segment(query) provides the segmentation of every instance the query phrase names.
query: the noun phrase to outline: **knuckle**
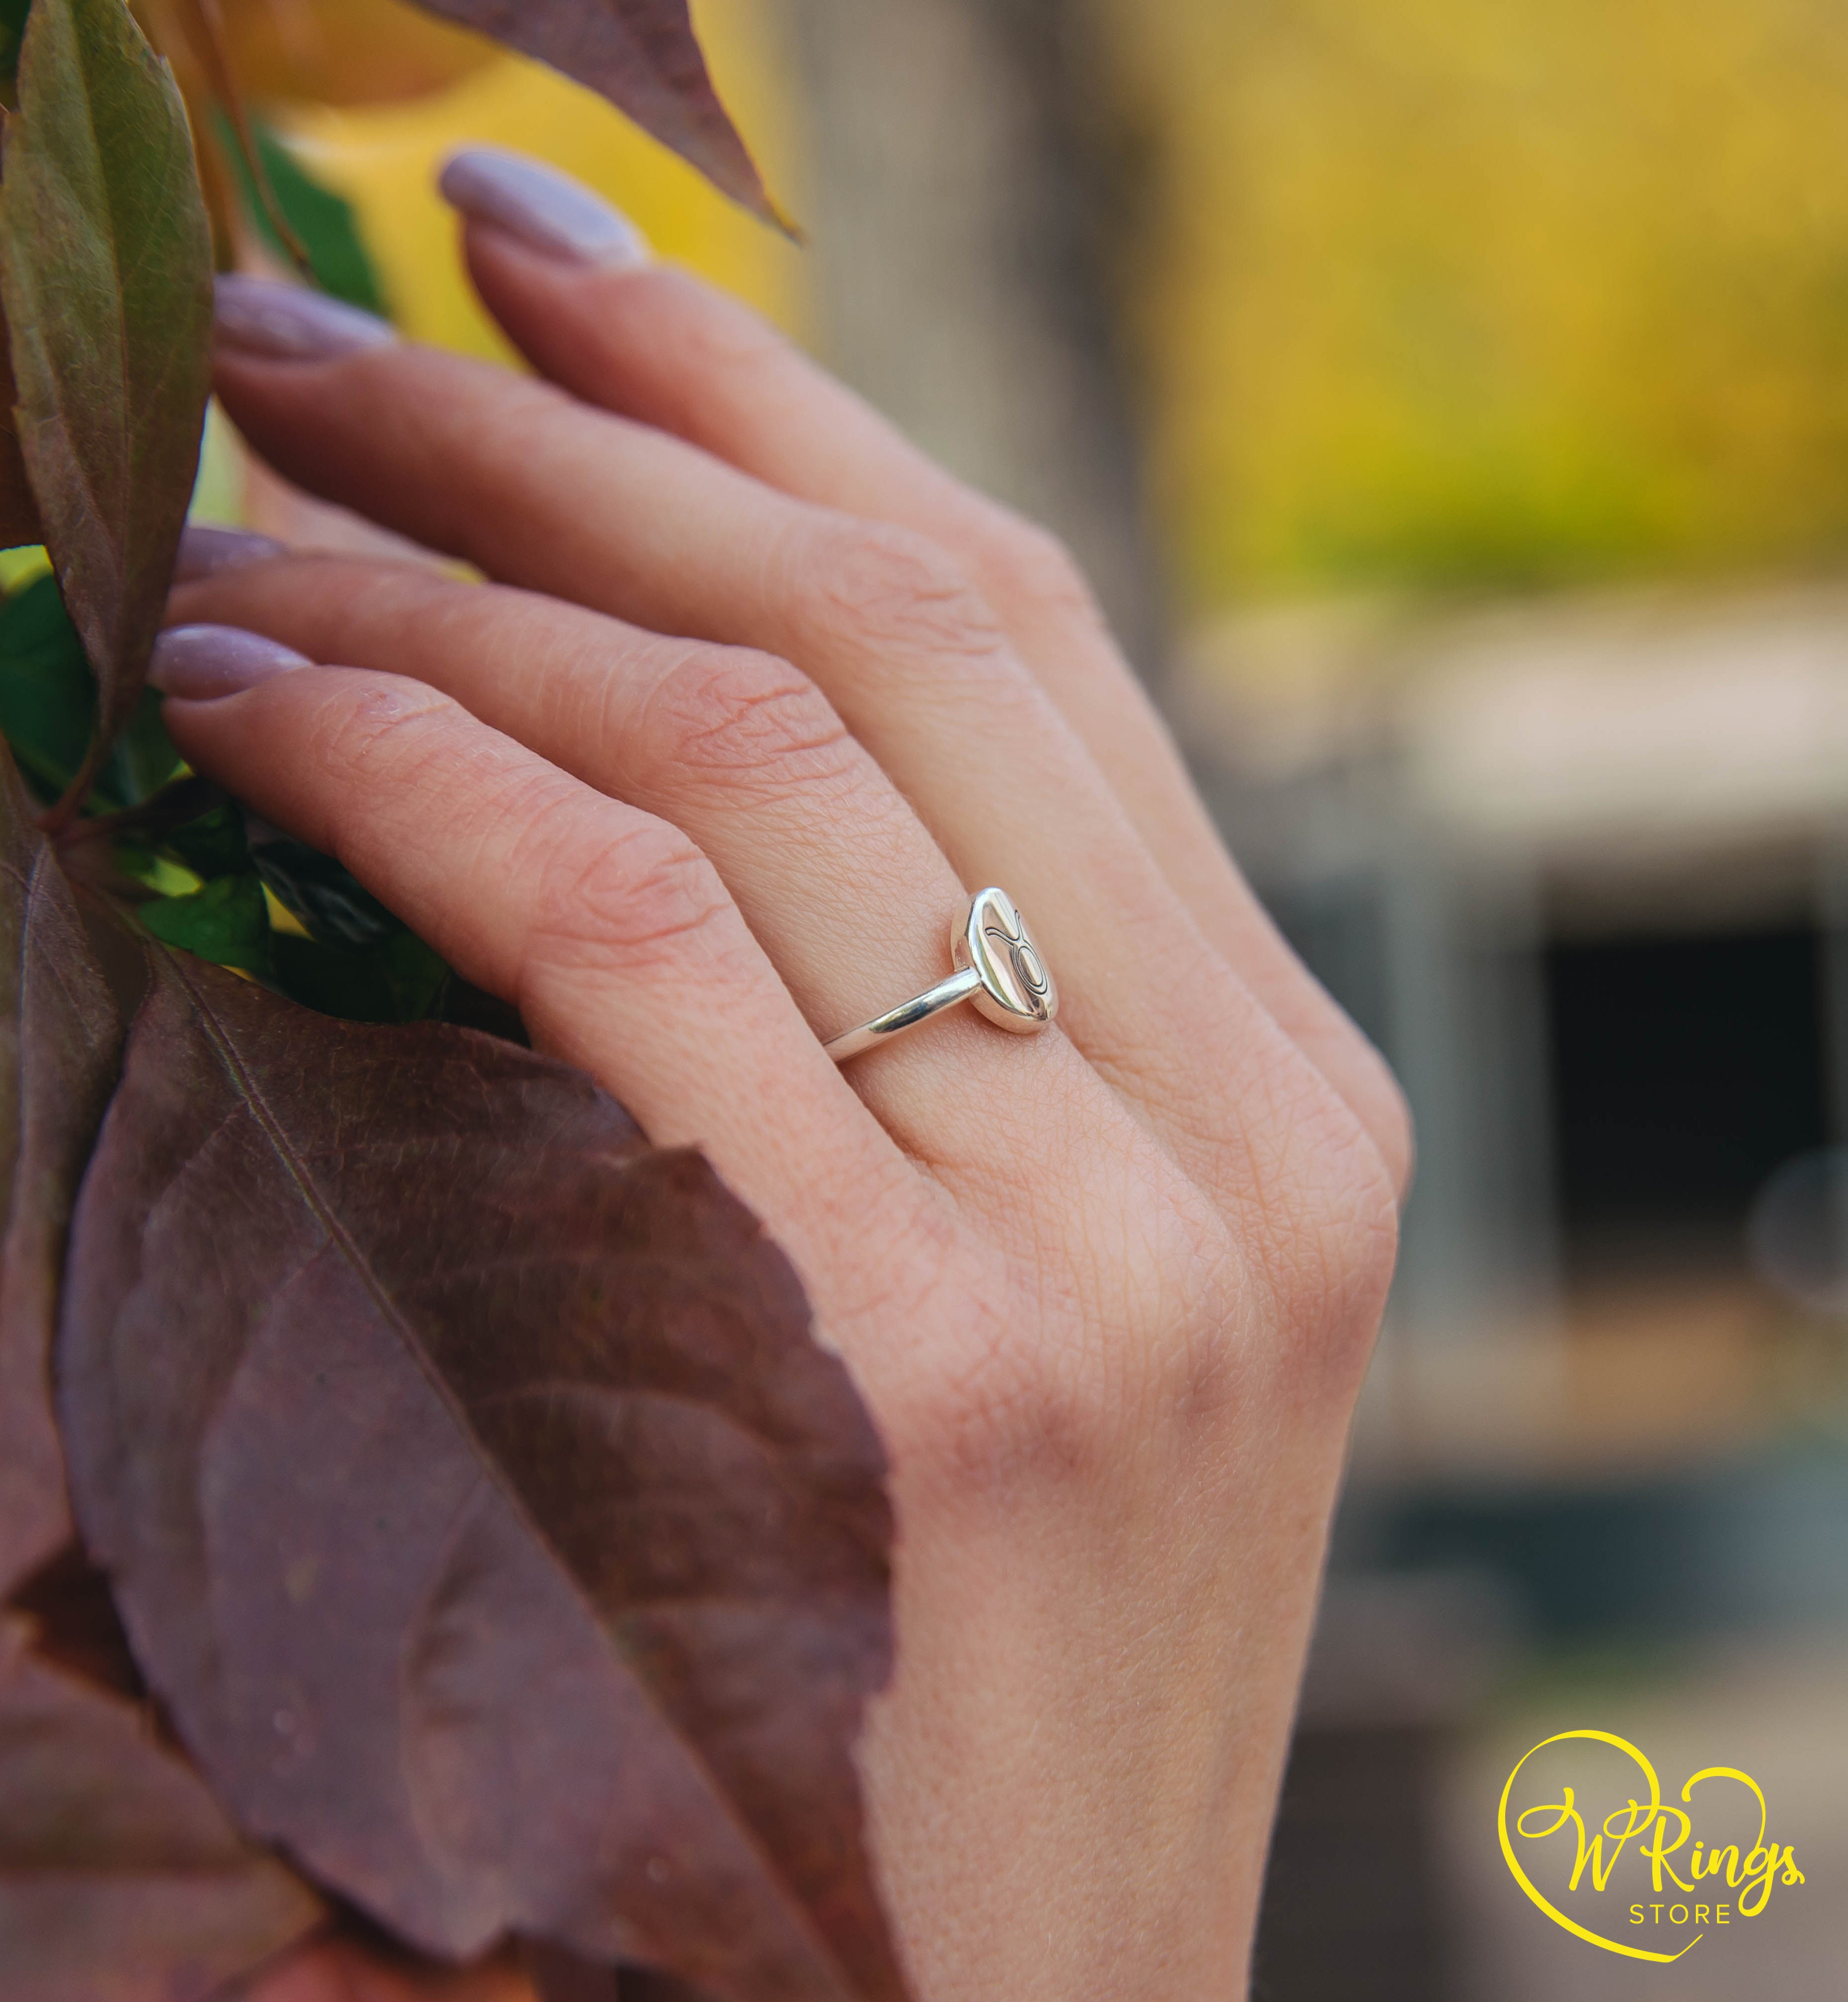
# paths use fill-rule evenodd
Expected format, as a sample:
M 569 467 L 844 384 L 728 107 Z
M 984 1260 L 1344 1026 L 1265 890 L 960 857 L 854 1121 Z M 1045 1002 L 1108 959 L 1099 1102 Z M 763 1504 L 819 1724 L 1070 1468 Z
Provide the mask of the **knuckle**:
M 1295 1367 L 1338 1388 L 1357 1385 L 1380 1318 L 1396 1257 L 1399 1208 L 1396 1188 L 1378 1146 L 1351 1110 L 1324 1090 L 1322 1103 L 1309 1110 L 1279 1149 L 1265 1194 L 1261 1239 L 1274 1311 L 1287 1336 L 1285 1353 Z
M 999 520 L 992 538 L 985 570 L 997 594 L 1016 604 L 1030 604 L 1060 615 L 1101 625 L 1102 616 L 1090 584 L 1076 561 L 1061 538 L 1038 525 L 997 507 Z
M 490 395 L 481 394 L 480 364 L 461 357 L 443 357 L 434 364 L 425 364 L 445 392 L 410 400 L 406 413 L 429 443 L 445 450 L 453 468 L 494 462 L 517 441 L 571 418 L 574 406 L 569 396 L 554 384 L 535 376 L 494 373 Z
M 784 793 L 793 787 L 812 788 L 837 780 L 855 759 L 856 748 L 839 716 L 818 689 L 799 670 L 774 656 L 743 649 L 702 647 L 691 650 L 661 682 L 629 731 L 631 753 L 667 777 L 720 780 L 730 791 Z
M 968 570 L 950 554 L 926 538 L 898 527 L 844 519 L 831 532 L 822 562 L 821 595 L 834 613 L 876 647 L 912 657 L 964 656 L 978 661 L 989 661 L 1006 654 L 1006 644 L 1001 625 Z
M 1396 1254 L 1397 1207 L 1392 1184 L 1358 1122 L 1353 1140 L 1299 1149 L 1277 1165 L 1257 1202 L 1229 1211 L 1204 1195 L 1197 1213 L 1177 1203 L 1170 1212 L 1177 1228 L 1146 1268 L 1153 1291 L 1138 1383 L 1117 1385 L 1118 1396 L 1139 1395 L 1141 1407 L 1180 1440 L 1215 1440 L 1260 1407 L 1323 1418 L 1332 1410 L 1346 1413 L 1358 1393 L 1382 1314 Z
M 434 755 L 462 713 L 454 699 L 424 683 L 398 676 L 375 675 L 361 677 L 356 689 L 346 676 L 334 685 L 304 734 L 304 750 L 321 767 L 345 779 L 363 778 L 389 764 L 396 785 L 408 783 L 422 757 Z
M 1010 1508 L 1027 1489 L 1095 1484 L 1118 1457 L 1125 1416 L 1098 1372 L 1060 1360 L 1044 1342 L 995 1311 L 971 1316 L 966 1303 L 957 1355 L 940 1358 L 927 1382 L 913 1386 L 894 1418 L 894 1446 L 901 1458 L 935 1487 L 968 1504 Z
M 1372 1130 L 1376 1146 L 1396 1190 L 1402 1195 L 1408 1186 L 1417 1153 L 1417 1141 L 1411 1108 L 1403 1090 L 1383 1059 L 1369 1048 L 1367 1052 L 1377 1086 L 1372 1099 Z
M 568 816 L 574 824 L 566 837 L 549 843 L 542 822 L 533 838 L 549 847 L 534 870 L 535 891 L 523 960 L 528 966 L 569 972 L 636 971 L 686 958 L 717 947 L 731 907 L 721 882 L 705 855 L 669 823 L 643 816 L 612 830 L 596 814 L 586 824 L 581 806 L 574 801 Z
M 672 333 L 682 369 L 692 379 L 743 373 L 759 374 L 775 368 L 788 358 L 788 344 L 783 336 L 756 312 L 727 297 L 706 290 L 685 273 L 663 272 L 656 274 L 660 288 L 673 297 Z
M 1005 1271 L 962 1275 L 945 1306 L 954 1338 L 933 1346 L 901 1404 L 894 1431 L 913 1462 L 950 1492 L 1009 1506 L 1023 1489 L 1094 1487 L 1121 1467 L 1126 1447 L 1165 1425 L 1180 1402 L 1177 1376 L 1211 1383 L 1210 1332 L 1235 1317 L 1215 1313 L 1217 1292 L 1197 1285 L 1198 1273 L 1175 1264 L 1176 1245 L 1165 1243 L 1131 1252 L 1017 1263 Z

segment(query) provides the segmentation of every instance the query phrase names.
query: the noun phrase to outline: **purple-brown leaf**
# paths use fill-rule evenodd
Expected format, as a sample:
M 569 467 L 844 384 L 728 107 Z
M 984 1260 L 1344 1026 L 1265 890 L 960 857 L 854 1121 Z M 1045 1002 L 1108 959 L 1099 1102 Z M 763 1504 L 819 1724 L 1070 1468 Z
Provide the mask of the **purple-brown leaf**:
M 464 1957 L 507 1933 L 554 1941 L 592 1962 L 626 1960 L 671 1969 L 723 2002 L 808 2002 L 903 1995 L 866 1859 L 851 1742 L 889 1663 L 888 1515 L 880 1447 L 842 1366 L 810 1339 L 805 1303 L 790 1266 L 696 1154 L 650 1149 L 620 1108 L 576 1072 L 490 1038 L 436 1024 L 381 1029 L 311 1015 L 200 962 L 162 953 L 79 1202 L 61 1349 L 61 1407 L 79 1525 L 114 1584 L 138 1661 L 233 1815 L 424 1950 Z
M 18 441 L 66 603 L 97 677 L 99 700 L 97 759 L 133 709 L 160 620 L 193 484 L 209 385 L 212 267 L 210 236 L 183 104 L 169 70 L 150 50 L 123 0 L 33 0 L 22 46 L 17 112 L 7 117 L 0 199 L 0 278 L 16 389 Z M 74 784 L 65 809 L 81 803 L 89 773 Z
M 185 1762 L 158 1742 L 140 1706 L 37 1658 L 30 1646 L 30 1623 L 0 1613 L 0 1989 L 8 2002 L 203 2002 L 310 1932 L 323 1916 L 318 1899 L 283 1866 L 246 1846 Z
M 127 1021 L 50 846 L 37 832 L 9 755 L 0 747 L 0 1600 L 61 1547 L 71 1533 L 63 1471 L 50 1400 L 50 1350 L 67 1229 L 78 1180 L 102 1118 L 119 1061 Z
M 420 5 L 546 63 L 598 92 L 649 133 L 688 161 L 726 194 L 778 228 L 790 228 L 770 197 L 746 147 L 714 90 L 692 23 L 687 0 L 417 0 Z

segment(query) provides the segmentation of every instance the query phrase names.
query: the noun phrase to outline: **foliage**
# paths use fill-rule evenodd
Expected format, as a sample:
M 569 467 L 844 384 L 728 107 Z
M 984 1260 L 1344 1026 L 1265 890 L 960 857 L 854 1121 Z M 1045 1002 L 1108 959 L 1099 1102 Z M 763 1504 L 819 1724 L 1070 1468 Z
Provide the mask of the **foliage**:
M 0 1961 L 9 1994 L 48 2002 L 166 2001 L 180 1969 L 192 1993 L 208 1993 L 309 1934 L 322 1920 L 321 1902 L 286 1868 L 241 1838 L 184 1758 L 150 1735 L 137 1697 L 105 1687 L 51 1658 L 36 1624 L 19 1615 L 0 1615 Z
M 656 1150 L 591 1081 L 524 1048 L 517 1017 L 466 985 L 343 870 L 183 770 L 142 679 L 192 482 L 205 394 L 212 235 L 178 85 L 120 0 L 33 0 L 5 138 L 0 259 L 30 493 L 54 566 L 0 605 L 0 1973 L 10 2002 L 202 2002 L 330 1930 L 448 1963 L 525 1941 L 535 1978 L 578 1994 L 597 1969 L 639 1963 L 727 2002 L 904 1996 L 867 1862 L 852 1749 L 864 1704 L 889 1671 L 888 1518 L 881 1451 L 842 1364 L 814 1341 L 790 1266 L 696 1154 Z M 680 0 L 560 0 L 512 15 L 444 6 L 574 68 L 761 209 L 768 201 L 708 82 Z M 214 4 L 180 5 L 188 89 L 216 102 L 239 197 L 231 236 L 268 234 L 348 298 L 373 283 L 347 215 L 241 106 Z
M 708 81 L 684 0 L 625 0 L 625 4 L 585 5 L 584 0 L 417 0 L 431 12 L 478 29 L 511 47 L 542 59 L 598 90 L 744 205 L 783 228 L 788 226 L 765 190 L 761 178 Z
M 546 65 L 497 50 L 461 86 L 431 89 L 412 102 L 347 103 L 311 98 L 301 82 L 286 82 L 261 101 L 263 112 L 299 164 L 351 204 L 359 232 L 380 277 L 394 324 L 409 337 L 486 358 L 507 359 L 507 340 L 476 296 L 463 260 L 455 254 L 455 219 L 436 189 L 441 163 L 458 144 L 475 137 L 532 153 L 615 204 L 664 260 L 686 263 L 791 332 L 804 325 L 813 275 L 799 246 L 729 199 L 597 96 Z M 696 0 L 701 38 L 738 112 L 749 113 L 752 141 L 776 159 L 792 155 L 790 116 L 797 99 L 790 52 L 775 33 L 769 0 Z M 291 7 L 391 6 L 419 31 L 490 50 L 492 46 L 399 0 L 290 0 Z M 239 0 L 226 15 L 233 34 L 247 14 L 267 18 L 273 0 Z M 350 93 L 365 80 L 359 73 L 329 79 Z
M 98 730 L 96 687 L 81 640 L 71 622 L 55 580 L 44 575 L 0 604 L 0 727 L 28 780 L 51 801 L 61 798 L 75 782 Z M 144 690 L 92 776 L 91 803 L 106 811 L 138 803 L 173 775 L 180 761 L 159 721 L 157 701 Z
M 4 79 L 4 96 L 9 109 L 14 102 L 13 89 L 30 0 L 0 0 L 0 79 Z
M 20 54 L 17 110 L 8 117 L 0 195 L 0 291 L 9 328 L 22 454 L 67 607 L 85 644 L 98 687 L 97 759 L 134 710 L 162 615 L 190 495 L 209 386 L 210 235 L 179 92 L 120 0 L 34 0 Z M 85 764 L 60 811 L 80 804 L 92 766 Z
M 236 155 L 242 194 L 263 237 L 278 254 L 299 256 L 318 288 L 382 317 L 388 311 L 381 287 L 357 232 L 351 207 L 344 199 L 312 179 L 267 124 L 253 117 L 247 124 L 252 155 Z M 266 183 L 270 195 L 267 206 L 262 192 Z
M 842 1728 L 884 1677 L 886 1520 L 879 1449 L 839 1364 L 807 1339 L 806 1307 L 788 1265 L 696 1155 L 657 1151 L 586 1078 L 497 1039 L 437 1025 L 395 1032 L 284 1010 L 225 973 L 158 953 L 74 1222 L 59 1361 L 60 1407 L 78 1526 L 112 1580 L 138 1658 L 236 1817 L 421 1948 L 462 1958 L 518 1930 L 609 1961 L 625 1954 L 680 1968 L 720 1994 L 897 1995 L 863 1869 L 812 1871 L 800 1829 L 854 1822 L 853 1772 Z

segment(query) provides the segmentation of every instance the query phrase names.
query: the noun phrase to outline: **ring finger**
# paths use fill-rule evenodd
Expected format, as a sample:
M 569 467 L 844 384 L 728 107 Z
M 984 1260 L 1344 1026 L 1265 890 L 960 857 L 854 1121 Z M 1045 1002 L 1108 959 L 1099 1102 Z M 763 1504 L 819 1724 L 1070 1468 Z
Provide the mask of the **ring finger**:
M 224 567 L 175 593 L 176 618 L 260 630 L 307 655 L 410 676 L 449 695 L 479 719 L 592 786 L 678 828 L 710 860 L 812 1027 L 828 1038 L 927 988 L 947 974 L 948 929 L 963 896 L 954 871 L 916 816 L 812 685 L 784 662 L 746 649 L 668 640 L 560 602 L 503 587 L 462 585 L 420 568 L 337 558 L 302 558 Z M 899 1146 L 954 1181 L 960 1168 L 991 1180 L 997 1155 L 1019 1144 L 983 1106 L 1020 1083 L 1020 1049 L 961 1012 L 849 1074 Z M 1048 1038 L 1038 1060 L 1056 1071 L 1083 1071 L 1075 1052 Z

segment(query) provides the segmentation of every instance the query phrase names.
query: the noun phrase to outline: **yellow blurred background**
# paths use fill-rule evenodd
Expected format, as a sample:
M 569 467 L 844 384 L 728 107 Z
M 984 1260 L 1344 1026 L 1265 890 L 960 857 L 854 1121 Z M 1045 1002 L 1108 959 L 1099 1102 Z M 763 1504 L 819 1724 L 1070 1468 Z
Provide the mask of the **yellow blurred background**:
M 1384 581 L 1518 584 L 1738 567 L 1810 566 L 1839 556 L 1848 525 L 1848 18 L 1823 0 L 1306 0 L 1254 6 L 1188 2 L 1126 9 L 1121 47 L 1165 138 L 1164 242 L 1142 319 L 1158 401 L 1162 501 L 1180 540 L 1180 573 L 1195 600 Z
M 1848 15 L 1813 0 L 1294 0 L 1254 8 L 1197 0 L 1153 7 L 1104 0 L 1102 26 L 1121 107 L 1159 138 L 1148 233 L 1121 313 L 1142 389 L 1152 489 L 1170 579 L 1190 612 L 1257 598 L 1387 584 L 1494 585 L 1828 563 L 1848 530 Z M 353 200 L 396 316 L 410 333 L 483 354 L 503 351 L 469 295 L 432 179 L 444 151 L 464 138 L 525 148 L 579 176 L 626 209 L 659 249 L 734 289 L 800 333 L 814 321 L 803 255 L 750 220 L 586 91 L 388 0 L 248 0 L 239 64 L 255 85 L 362 99 L 452 77 L 408 102 L 281 103 L 277 120 L 313 174 Z M 720 89 L 774 183 L 804 208 L 801 91 L 776 0 L 701 0 L 696 16 Z

